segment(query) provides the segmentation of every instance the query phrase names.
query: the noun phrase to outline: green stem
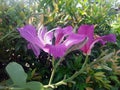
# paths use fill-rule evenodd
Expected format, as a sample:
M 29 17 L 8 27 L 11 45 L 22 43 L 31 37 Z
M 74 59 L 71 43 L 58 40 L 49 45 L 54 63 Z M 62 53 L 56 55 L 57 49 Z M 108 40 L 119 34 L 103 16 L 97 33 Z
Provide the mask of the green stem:
M 0 37 L 0 41 L 4 39 L 12 33 L 14 32 L 14 30 L 9 32 L 7 34 L 1 38 Z
M 53 68 L 49 82 L 48 86 L 49 85 L 51 84 L 56 70 L 59 65 L 64 59 L 64 57 L 60 58 L 60 59 L 57 63 Z M 53 64 L 53 61 L 52 62 Z
M 54 76 L 55 70 L 54 68 L 51 74 L 50 81 L 49 79 L 49 84 L 48 84 L 49 86 L 52 82 Z
M 54 69 L 55 58 L 53 56 L 52 61 L 52 66 Z
M 73 74 L 70 78 L 66 79 L 64 79 L 54 84 L 51 84 L 54 76 L 54 74 L 57 68 L 60 63 L 61 62 L 65 59 L 63 58 L 61 58 L 57 63 L 53 69 L 49 82 L 49 84 L 48 85 L 44 85 L 44 88 L 50 88 L 48 87 L 53 88 L 54 88 L 61 85 L 66 85 L 67 82 L 71 81 L 79 75 L 85 70 L 87 62 L 88 62 L 88 54 L 85 59 L 85 62 L 83 64 L 81 69 Z
M 71 77 L 63 81 L 67 82 L 71 81 L 83 72 L 85 68 L 88 61 L 88 54 L 85 59 L 85 61 L 82 66 L 80 70 L 75 72 Z
M 50 85 L 53 79 L 55 71 L 54 66 L 54 64 L 55 60 L 53 56 L 52 61 L 52 65 L 53 69 L 50 77 L 49 84 L 47 85 Z
M 42 87 L 47 88 L 56 88 L 58 86 L 62 85 L 66 85 L 66 81 L 65 83 L 64 80 L 62 80 L 54 84 L 45 85 Z
M 113 55 L 115 54 L 113 53 L 108 54 L 108 56 L 104 56 L 106 52 L 103 53 L 94 61 L 89 64 L 90 67 L 94 66 L 93 65 L 103 61 L 108 58 L 109 58 Z

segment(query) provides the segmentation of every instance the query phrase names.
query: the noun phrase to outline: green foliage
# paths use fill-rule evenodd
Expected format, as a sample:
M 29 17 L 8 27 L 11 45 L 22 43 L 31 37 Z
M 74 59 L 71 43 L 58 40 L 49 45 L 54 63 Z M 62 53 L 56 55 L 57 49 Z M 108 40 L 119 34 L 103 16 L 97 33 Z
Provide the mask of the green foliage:
M 24 70 L 21 65 L 18 64 L 14 62 L 12 62 L 8 64 L 6 68 L 6 70 L 8 74 L 9 75 L 11 80 L 12 80 L 13 84 L 8 87 L 7 88 L 10 90 L 44 90 L 42 84 L 40 82 L 34 81 L 29 82 L 25 81 L 27 80 L 27 75 L 24 71 Z M 6 87 L 4 88 L 3 86 L 3 89 L 1 90 L 5 89 L 3 90 L 7 90 L 6 89 Z M 12 86 L 14 87 L 11 87 Z
M 22 67 L 23 66 L 21 66 L 18 64 L 14 62 L 12 63 L 10 63 L 6 68 L 6 70 L 12 80 L 15 85 L 22 85 L 26 83 L 27 75 L 24 71 Z M 19 77 L 19 78 L 18 79 L 18 77 Z
M 90 57 L 89 62 L 85 71 L 72 81 L 66 83 L 68 84 L 60 86 L 55 90 L 107 90 L 118 90 L 120 86 L 120 78 L 119 80 L 120 74 L 119 66 L 120 64 L 119 60 L 120 56 L 112 53 L 105 53 L 103 54 L 102 50 L 110 49 L 110 47 L 119 49 L 120 45 L 119 38 L 120 30 L 120 24 L 119 26 L 120 20 L 119 15 L 117 16 L 114 8 L 111 8 L 114 1 L 112 0 L 108 2 L 99 0 L 94 0 L 94 2 L 91 0 L 32 0 L 27 3 L 24 3 L 23 0 L 20 1 L 10 0 L 7 3 L 6 0 L 0 0 L 0 56 L 0 63 L 5 64 L 0 70 L 2 72 L 7 64 L 9 65 L 5 68 L 12 81 L 12 83 L 4 87 L 0 85 L 0 89 L 19 90 L 42 90 L 44 86 L 40 83 L 41 81 L 44 85 L 48 84 L 51 72 L 52 67 L 51 62 L 51 57 L 43 52 L 40 57 L 36 59 L 32 52 L 29 49 L 28 51 L 26 46 L 27 42 L 21 38 L 17 30 L 17 28 L 26 24 L 34 24 L 38 29 L 41 24 L 46 26 L 50 29 L 54 27 L 61 26 L 71 25 L 77 28 L 82 24 L 95 24 L 95 33 L 102 35 L 107 34 L 113 32 L 117 35 L 117 45 L 115 46 L 108 44 L 109 47 L 105 47 L 100 48 L 98 44 L 93 50 L 93 52 Z M 75 52 L 69 54 L 65 59 L 60 65 L 55 74 L 53 81 L 55 83 L 65 78 L 68 78 L 82 67 L 85 58 L 83 54 L 80 52 L 75 51 Z M 20 62 L 20 65 L 14 62 L 8 64 L 8 63 L 12 61 Z M 50 87 L 43 90 L 52 90 Z M 103 49 L 98 51 L 98 48 Z M 95 63 L 96 59 L 99 61 Z M 27 63 L 29 67 L 26 66 Z M 25 70 L 24 72 L 23 67 Z
M 120 44 L 120 41 L 119 43 L 120 37 L 120 23 L 119 25 L 120 21 L 120 15 L 118 13 L 117 18 L 117 20 L 112 23 L 112 32 L 116 33 L 117 37 L 117 45 L 119 48 Z

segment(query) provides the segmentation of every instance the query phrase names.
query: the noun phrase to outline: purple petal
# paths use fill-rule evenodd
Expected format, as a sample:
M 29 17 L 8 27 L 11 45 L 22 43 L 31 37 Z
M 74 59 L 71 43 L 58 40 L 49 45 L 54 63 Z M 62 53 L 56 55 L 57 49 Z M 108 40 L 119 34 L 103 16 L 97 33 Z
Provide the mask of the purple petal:
M 81 25 L 78 30 L 78 34 L 82 35 L 86 35 L 89 39 L 89 43 L 87 44 L 90 44 L 94 39 L 94 25 Z
M 18 28 L 18 32 L 19 31 L 21 36 L 30 42 L 30 41 L 35 39 L 36 36 L 37 38 L 37 33 L 35 27 L 31 25 L 27 25 L 21 28 Z
M 91 53 L 92 48 L 94 47 L 95 43 L 99 42 L 103 44 L 103 45 L 107 43 L 108 42 L 114 42 L 112 43 L 116 42 L 116 36 L 114 34 L 110 34 L 108 35 L 102 36 L 95 39 L 91 44 L 89 48 L 86 48 L 84 47 L 80 49 L 82 50 L 84 54 L 90 55 Z
M 44 45 L 47 44 L 52 44 L 53 35 L 53 31 L 47 31 L 47 28 L 46 27 L 42 27 L 38 32 L 38 36 L 40 40 Z
M 27 40 L 29 42 L 33 44 L 35 44 L 42 48 L 43 47 L 43 43 L 41 43 L 37 35 L 37 33 L 35 27 L 31 25 L 27 25 L 21 28 L 18 28 L 18 32 L 19 31 L 21 36 Z
M 71 27 L 73 26 L 68 26 L 64 28 L 58 27 L 55 31 L 55 44 L 57 44 L 61 43 L 65 36 L 70 35 L 68 34 L 72 33 L 73 28 Z
M 102 40 L 103 39 L 95 39 L 91 44 L 89 48 L 86 48 L 86 50 L 83 50 L 83 48 L 80 50 L 82 50 L 84 54 L 90 55 L 91 53 L 91 51 L 95 44 L 96 43 Z
M 71 33 L 63 43 L 67 48 L 71 48 L 70 47 L 81 42 L 85 39 L 85 35 L 81 35 L 73 33 L 72 35 Z
M 62 29 L 64 33 L 64 35 L 67 35 L 73 32 L 73 27 L 71 26 L 67 26 Z
M 103 40 L 101 42 L 103 45 L 107 42 L 111 42 L 115 43 L 116 41 L 116 35 L 114 34 L 111 34 L 103 36 L 99 37 Z
M 47 32 L 44 37 L 44 42 L 47 44 L 52 44 L 53 36 L 53 31 L 51 30 Z
M 49 52 L 47 53 L 49 53 L 56 58 L 59 57 L 63 57 L 64 56 L 66 51 L 66 47 L 64 45 L 60 44 L 53 46 L 55 45 L 49 45 L 47 44 L 45 48 L 48 48 L 49 50 Z
M 38 36 L 41 42 L 44 43 L 46 43 L 44 41 L 44 37 L 47 31 L 47 28 L 45 27 L 41 27 L 38 31 Z
M 94 25 L 81 25 L 78 30 L 78 34 L 82 35 L 86 35 L 87 38 L 88 36 L 88 41 L 81 49 L 84 53 L 88 54 L 88 51 L 90 53 L 91 52 L 90 47 L 93 42 L 94 42 Z M 91 49 L 92 49 L 92 48 L 91 47 Z
M 34 53 L 37 57 L 40 55 L 40 48 L 34 44 L 30 43 L 27 45 L 28 49 L 32 49 Z
M 75 50 L 79 50 L 81 48 L 87 43 L 88 39 L 87 36 L 82 42 L 75 44 L 73 44 L 68 50 L 67 48 L 67 53 L 65 54 L 67 54 Z
M 81 36 L 83 34 L 87 36 L 89 38 L 88 42 L 80 49 L 82 50 L 84 54 L 90 55 L 91 51 L 91 50 L 94 46 L 95 43 L 100 42 L 104 45 L 106 42 L 115 42 L 116 40 L 116 38 L 114 34 L 111 34 L 100 37 L 96 37 L 98 38 L 94 39 L 94 26 L 92 25 L 81 25 L 79 29 L 78 28 L 78 32 Z
M 78 33 L 81 34 L 87 35 L 89 38 L 93 38 L 94 32 L 94 25 L 81 25 L 78 30 Z

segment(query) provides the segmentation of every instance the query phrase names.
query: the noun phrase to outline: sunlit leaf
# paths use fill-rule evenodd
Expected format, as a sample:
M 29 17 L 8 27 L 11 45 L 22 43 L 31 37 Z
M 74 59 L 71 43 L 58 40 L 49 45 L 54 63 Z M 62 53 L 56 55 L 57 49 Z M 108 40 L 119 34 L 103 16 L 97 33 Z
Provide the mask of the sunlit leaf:
M 24 85 L 26 83 L 27 75 L 21 65 L 16 63 L 17 62 L 12 62 L 8 64 L 6 68 L 6 70 L 8 74 L 12 80 L 15 85 Z
M 27 83 L 26 84 L 26 85 L 22 86 L 30 90 L 44 90 L 43 86 L 40 82 L 34 81 L 32 81 Z

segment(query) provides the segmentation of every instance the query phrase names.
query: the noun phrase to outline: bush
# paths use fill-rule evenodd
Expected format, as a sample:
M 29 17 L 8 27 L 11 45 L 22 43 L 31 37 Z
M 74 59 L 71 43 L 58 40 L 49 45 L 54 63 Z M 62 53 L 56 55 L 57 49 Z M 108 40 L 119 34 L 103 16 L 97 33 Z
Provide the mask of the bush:
M 44 87 L 50 87 L 49 89 L 53 88 L 57 90 L 67 90 L 65 89 L 74 90 L 85 90 L 83 89 L 90 90 L 97 90 L 101 89 L 106 90 L 119 89 L 120 85 L 119 78 L 120 74 L 118 69 L 120 64 L 119 59 L 119 51 L 117 52 L 119 48 L 119 15 L 116 14 L 116 10 L 112 6 L 115 2 L 111 0 L 111 2 L 104 1 L 98 0 L 54 0 L 34 0 L 27 2 L 20 1 L 16 2 L 17 1 L 9 0 L 8 2 L 4 0 L 0 0 L 0 56 L 1 54 L 0 61 L 1 72 L 0 71 L 1 85 L 6 87 L 0 87 L 5 89 L 8 88 L 10 89 L 14 82 L 14 84 L 18 85 L 11 88 L 19 89 L 28 88 L 28 85 L 33 85 L 28 89 L 33 90 L 37 90 Z M 82 68 L 85 59 L 85 55 L 80 51 L 75 51 L 70 53 L 66 56 L 64 61 L 59 65 L 57 69 L 51 85 L 47 85 L 52 72 L 53 66 L 52 58 L 49 54 L 42 51 L 42 52 L 37 59 L 32 51 L 27 49 L 27 43 L 25 39 L 21 37 L 17 29 L 18 28 L 28 24 L 33 24 L 37 29 L 42 25 L 47 26 L 48 30 L 50 30 L 59 26 L 64 27 L 72 24 L 76 33 L 80 25 L 85 24 L 94 24 L 95 28 L 95 34 L 100 36 L 111 33 L 115 33 L 117 36 L 117 44 L 113 44 L 109 43 L 102 47 L 98 44 L 96 44 L 92 51 L 91 55 L 89 57 L 89 62 L 87 62 L 86 66 L 82 73 L 80 73 L 77 77 L 72 80 L 65 82 L 65 83 L 60 80 L 65 80 L 73 75 Z M 9 75 L 12 80 L 12 83 L 7 83 L 8 75 L 7 77 L 6 71 Z M 58 61 L 57 59 L 54 63 L 55 66 Z M 4 86 L 4 84 L 3 80 L 7 81 Z M 15 76 L 19 76 L 21 80 L 20 80 Z M 13 74 L 16 72 L 22 74 Z M 19 83 L 24 83 L 24 86 Z M 17 82 L 16 79 L 19 81 L 21 82 Z M 7 68 L 5 72 L 5 67 Z M 60 86 L 55 84 L 60 84 Z M 22 70 L 22 72 L 18 70 Z

